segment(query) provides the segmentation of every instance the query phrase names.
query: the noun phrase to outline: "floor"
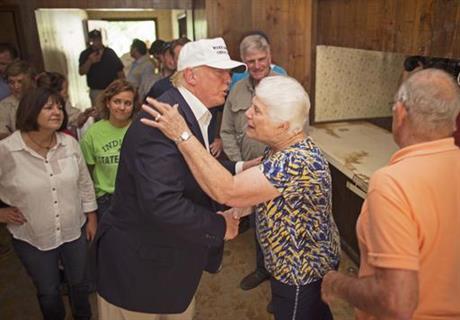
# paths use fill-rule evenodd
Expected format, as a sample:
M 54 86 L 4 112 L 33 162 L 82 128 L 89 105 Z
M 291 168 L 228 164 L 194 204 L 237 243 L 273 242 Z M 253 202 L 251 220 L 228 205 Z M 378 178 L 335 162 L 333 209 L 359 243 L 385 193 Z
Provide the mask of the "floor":
M 254 234 L 251 230 L 244 233 L 234 240 L 227 243 L 224 255 L 223 269 L 217 274 L 204 274 L 196 296 L 196 314 L 194 320 L 270 320 L 275 318 L 265 311 L 270 295 L 269 283 L 265 282 L 254 290 L 244 291 L 239 288 L 239 281 L 254 268 Z M 13 251 L 0 256 L 0 320 L 30 320 L 41 319 L 39 308 L 36 299 L 33 284 Z M 335 320 L 350 320 L 354 318 L 352 308 L 343 302 L 337 302 L 331 306 Z M 341 264 L 341 272 L 356 272 L 356 265 L 344 254 Z M 2 225 L 0 232 L 0 240 L 4 246 L 9 244 L 5 236 L 6 231 Z M 97 312 L 94 293 L 91 298 L 94 315 L 93 319 L 97 319 Z M 72 319 L 71 314 L 65 319 Z

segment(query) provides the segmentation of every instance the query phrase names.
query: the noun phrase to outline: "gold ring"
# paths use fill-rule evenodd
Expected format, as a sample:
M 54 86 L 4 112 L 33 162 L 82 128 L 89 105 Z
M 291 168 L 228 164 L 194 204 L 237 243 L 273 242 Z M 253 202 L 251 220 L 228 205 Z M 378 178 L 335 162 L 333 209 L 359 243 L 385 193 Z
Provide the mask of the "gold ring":
M 159 121 L 162 116 L 161 114 L 158 114 L 155 118 L 154 120 L 157 122 Z

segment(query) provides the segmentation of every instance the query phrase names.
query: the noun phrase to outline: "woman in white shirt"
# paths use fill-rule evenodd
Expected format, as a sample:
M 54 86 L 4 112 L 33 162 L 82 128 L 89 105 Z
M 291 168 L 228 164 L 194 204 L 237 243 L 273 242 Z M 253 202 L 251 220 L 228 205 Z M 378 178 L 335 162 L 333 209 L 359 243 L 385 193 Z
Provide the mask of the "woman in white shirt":
M 12 243 L 18 256 L 35 284 L 40 307 L 45 319 L 65 319 L 65 310 L 59 289 L 60 280 L 59 276 L 58 261 L 62 261 L 66 272 L 72 311 L 74 319 L 91 319 L 91 310 L 88 298 L 89 291 L 85 273 L 87 254 L 87 239 L 91 240 L 94 236 L 97 222 L 95 212 L 97 208 L 93 185 L 77 141 L 71 136 L 61 132 L 66 126 L 67 118 L 62 97 L 57 92 L 44 88 L 36 88 L 26 93 L 20 102 L 16 117 L 17 131 L 0 143 L 0 199 L 11 207 L 0 209 L 0 222 L 5 222 L 13 238 Z M 86 223 L 85 232 L 81 229 Z

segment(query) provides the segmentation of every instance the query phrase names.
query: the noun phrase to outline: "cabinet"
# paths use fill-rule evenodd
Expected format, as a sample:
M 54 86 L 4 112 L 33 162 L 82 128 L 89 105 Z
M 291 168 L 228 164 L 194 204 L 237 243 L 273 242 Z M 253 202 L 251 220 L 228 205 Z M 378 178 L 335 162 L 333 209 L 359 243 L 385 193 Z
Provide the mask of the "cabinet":
M 332 179 L 332 190 L 333 194 L 332 198 L 333 214 L 340 233 L 342 248 L 355 263 L 359 265 L 359 251 L 356 233 L 356 224 L 364 199 L 355 192 L 353 192 L 351 188 L 358 188 L 345 175 L 332 165 L 330 167 Z
M 367 192 L 369 179 L 376 170 L 386 165 L 392 155 L 398 148 L 394 142 L 391 132 L 366 121 L 356 121 L 352 122 L 341 122 L 320 124 L 314 125 L 311 129 L 310 136 L 321 149 L 330 165 L 332 180 L 332 190 L 333 212 L 336 223 L 339 229 L 343 249 L 355 263 L 359 264 L 359 251 L 355 228 L 358 217 Z

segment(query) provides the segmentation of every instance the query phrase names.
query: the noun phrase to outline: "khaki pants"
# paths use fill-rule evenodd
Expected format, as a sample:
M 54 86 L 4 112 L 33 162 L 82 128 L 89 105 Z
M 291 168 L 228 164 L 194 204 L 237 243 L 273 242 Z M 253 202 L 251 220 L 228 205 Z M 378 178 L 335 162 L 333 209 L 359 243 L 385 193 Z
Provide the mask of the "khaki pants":
M 97 295 L 98 311 L 98 316 L 99 320 L 192 320 L 193 318 L 195 306 L 195 298 L 193 298 L 189 306 L 183 313 L 179 314 L 156 314 L 136 312 L 127 310 L 116 306 L 111 304 L 101 297 L 102 296 Z

